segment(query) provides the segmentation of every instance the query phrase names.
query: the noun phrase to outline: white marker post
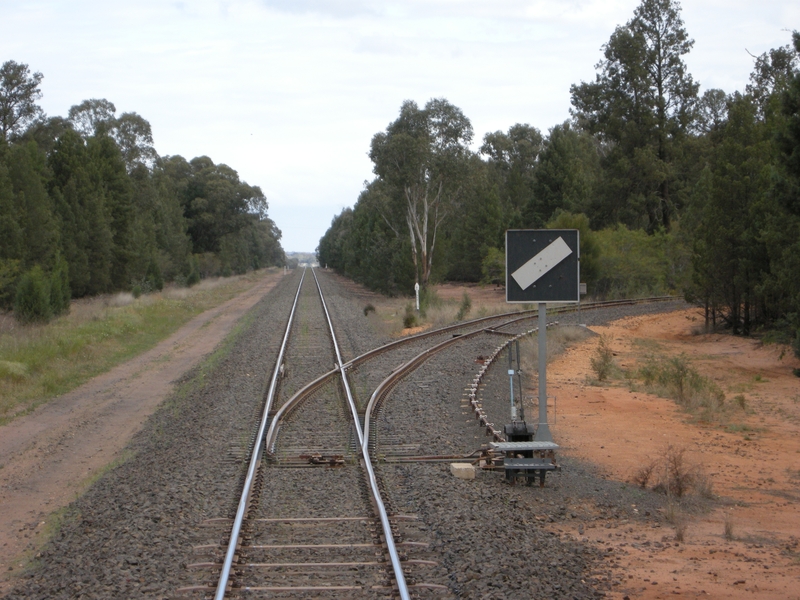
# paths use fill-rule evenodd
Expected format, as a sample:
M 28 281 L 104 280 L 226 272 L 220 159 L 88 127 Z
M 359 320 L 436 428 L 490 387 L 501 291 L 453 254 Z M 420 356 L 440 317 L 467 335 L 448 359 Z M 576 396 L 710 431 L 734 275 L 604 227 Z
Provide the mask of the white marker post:
M 419 293 L 420 287 L 418 282 L 416 282 L 415 285 L 416 305 L 416 309 L 418 313 L 420 310 L 420 306 Z

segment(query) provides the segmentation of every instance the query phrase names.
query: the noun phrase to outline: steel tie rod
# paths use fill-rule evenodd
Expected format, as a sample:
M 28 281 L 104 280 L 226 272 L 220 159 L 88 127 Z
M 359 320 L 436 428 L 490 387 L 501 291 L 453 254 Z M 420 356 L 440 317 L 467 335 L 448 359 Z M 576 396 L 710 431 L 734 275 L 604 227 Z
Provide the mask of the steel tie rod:
M 273 372 L 254 447 L 237 511 L 232 528 L 227 551 L 221 572 L 215 595 L 215 600 L 220 600 L 224 599 L 237 544 L 248 503 L 256 472 L 263 450 L 263 438 L 276 389 L 279 374 L 297 306 L 301 288 L 304 280 L 306 269 L 304 268 L 291 310 L 286 329 Z
M 383 532 L 401 599 L 409 600 L 410 596 L 393 536 L 388 516 L 378 488 L 377 481 L 369 455 L 369 451 L 359 419 L 355 402 L 352 396 L 336 338 L 326 304 L 316 274 L 312 267 L 312 272 L 319 292 L 323 307 L 329 326 L 337 358 L 337 364 L 339 368 L 358 437 L 364 464 L 368 474 L 373 498 L 378 509 Z

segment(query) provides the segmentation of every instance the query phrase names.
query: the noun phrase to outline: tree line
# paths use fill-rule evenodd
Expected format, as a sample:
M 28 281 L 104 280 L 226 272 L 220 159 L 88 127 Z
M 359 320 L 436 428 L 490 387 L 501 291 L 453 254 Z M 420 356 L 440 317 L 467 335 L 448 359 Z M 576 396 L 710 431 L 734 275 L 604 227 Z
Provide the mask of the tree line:
M 680 293 L 705 308 L 708 327 L 725 326 L 744 335 L 765 324 L 791 334 L 800 350 L 800 73 L 798 69 L 800 34 L 794 32 L 791 43 L 756 56 L 747 89 L 730 93 L 715 88 L 702 92 L 684 62 L 693 45 L 680 16 L 680 5 L 672 0 L 643 0 L 627 23 L 616 28 L 605 45 L 594 80 L 571 85 L 571 119 L 543 133 L 528 124 L 514 124 L 506 131 L 487 133 L 477 151 L 470 150 L 474 134 L 469 118 L 445 99 L 434 99 L 421 107 L 412 101 L 403 102 L 398 118 L 373 137 L 369 152 L 375 175 L 352 206 L 334 218 L 317 249 L 319 261 L 377 290 L 407 295 L 415 285 L 444 280 L 503 282 L 504 230 L 508 228 L 568 227 L 581 229 L 581 270 L 591 294 L 602 297 L 652 293 Z
M 43 76 L 21 63 L 6 61 L 0 69 L 0 309 L 15 308 L 22 320 L 44 320 L 69 308 L 69 299 L 123 290 L 138 293 L 161 289 L 165 281 L 190 285 L 207 276 L 226 275 L 286 262 L 280 242 L 281 232 L 267 214 L 268 203 L 260 188 L 240 180 L 236 171 L 203 155 L 188 161 L 180 156 L 159 156 L 154 149 L 150 124 L 134 111 L 118 114 L 115 105 L 106 99 L 90 99 L 70 108 L 67 117 L 47 117 L 37 103 L 42 95 L 39 87 Z

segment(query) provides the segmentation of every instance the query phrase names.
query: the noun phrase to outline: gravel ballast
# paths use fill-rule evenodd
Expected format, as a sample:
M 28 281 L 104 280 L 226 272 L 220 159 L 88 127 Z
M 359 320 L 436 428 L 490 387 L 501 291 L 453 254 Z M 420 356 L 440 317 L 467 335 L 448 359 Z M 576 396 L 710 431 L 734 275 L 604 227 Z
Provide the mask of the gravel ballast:
M 7 598 L 158 598 L 179 596 L 178 589 L 208 583 L 209 572 L 189 566 L 203 560 L 192 547 L 224 541 L 225 527 L 205 526 L 209 519 L 230 518 L 235 511 L 244 460 L 300 276 L 299 271 L 283 279 L 245 318 L 240 332 L 221 347 L 204 365 L 184 376 L 180 388 L 147 423 L 129 447 L 130 459 L 111 469 L 67 509 L 60 529 Z M 435 567 L 410 571 L 409 581 L 445 585 L 448 591 L 417 589 L 413 594 L 425 597 L 513 598 L 547 597 L 592 598 L 602 594 L 609 584 L 603 565 L 608 559 L 600 548 L 554 533 L 553 526 L 569 520 L 590 525 L 600 517 L 619 519 L 649 519 L 657 526 L 655 507 L 633 514 L 630 504 L 644 505 L 639 495 L 633 503 L 625 486 L 596 477 L 591 466 L 562 461 L 564 471 L 549 475 L 545 488 L 507 485 L 500 472 L 479 472 L 475 480 L 460 480 L 450 476 L 447 463 L 376 464 L 391 511 L 418 517 L 397 529 L 401 536 L 431 544 L 423 556 L 440 563 Z M 471 413 L 462 407 L 463 392 L 477 371 L 476 356 L 488 354 L 504 340 L 498 336 L 483 335 L 438 354 L 398 385 L 378 415 L 378 444 L 403 442 L 418 447 L 418 454 L 468 454 L 488 441 Z M 368 328 L 361 299 L 352 300 L 352 286 L 317 271 L 346 361 L 388 341 Z M 582 322 L 592 325 L 635 314 L 658 312 L 685 306 L 677 303 L 629 306 L 582 312 Z M 376 380 L 403 361 L 410 352 L 406 350 L 376 366 L 362 366 L 352 379 L 358 383 L 360 405 Z M 508 378 L 487 376 L 484 392 L 500 398 Z M 505 417 L 502 403 L 485 402 L 487 413 L 500 429 Z M 364 493 L 346 475 L 330 484 Z M 266 502 L 261 510 L 272 511 L 281 505 Z M 297 481 L 284 469 L 288 486 Z M 320 372 L 334 368 L 330 358 Z M 576 317 L 559 315 L 561 324 Z M 519 330 L 536 326 L 534 319 Z

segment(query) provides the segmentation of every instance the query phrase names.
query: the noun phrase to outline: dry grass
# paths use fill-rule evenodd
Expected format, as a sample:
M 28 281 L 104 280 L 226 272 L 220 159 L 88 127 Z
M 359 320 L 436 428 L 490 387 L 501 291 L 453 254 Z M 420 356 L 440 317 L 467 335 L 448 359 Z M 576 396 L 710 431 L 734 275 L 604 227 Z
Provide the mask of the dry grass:
M 580 342 L 593 335 L 591 331 L 584 327 L 568 325 L 569 326 L 557 326 L 548 328 L 546 335 L 547 351 L 547 362 L 550 362 L 565 351 L 570 345 Z M 538 337 L 531 336 L 527 336 L 520 341 L 520 350 L 523 363 L 530 365 L 538 365 Z
M 474 319 L 513 311 L 517 308 L 502 302 L 485 303 L 471 298 L 467 301 L 464 294 L 460 299 L 443 299 L 438 296 L 435 291 L 431 290 L 421 300 L 421 310 L 418 314 L 415 309 L 415 299 L 399 298 L 384 299 L 374 302 L 375 313 L 370 313 L 369 317 L 374 326 L 388 335 L 395 337 L 406 334 L 404 324 L 406 317 L 406 307 L 410 304 L 415 315 L 415 328 L 434 329 L 444 327 L 460 321 Z
M 590 360 L 591 367 L 596 376 L 598 381 L 607 381 L 618 368 L 615 363 L 609 340 L 606 336 L 601 336 L 595 355 Z
M 725 514 L 724 523 L 723 536 L 725 540 L 730 541 L 734 541 L 734 525 L 732 517 L 729 512 Z
M 684 543 L 689 520 L 682 510 L 680 505 L 672 499 L 669 499 L 665 508 L 665 520 L 675 528 L 675 539 L 677 542 Z
M 674 525 L 676 533 L 675 534 L 675 539 L 677 542 L 684 543 L 685 541 L 685 536 L 688 525 L 688 520 L 684 518 L 680 518 Z
M 686 448 L 667 445 L 656 459 L 649 459 L 631 476 L 631 482 L 644 489 L 650 486 L 653 490 L 664 494 L 671 499 L 679 499 L 691 492 L 706 498 L 713 496 L 710 482 L 704 473 L 702 468 L 691 461 L 688 457 Z
M 28 412 L 53 397 L 73 389 L 87 380 L 152 347 L 199 313 L 218 305 L 251 287 L 265 275 L 266 271 L 200 284 L 190 289 L 168 289 L 164 293 L 147 295 L 135 300 L 131 294 L 117 294 L 73 301 L 69 313 L 45 325 L 20 325 L 3 314 L 0 334 L 0 425 Z
M 727 413 L 724 391 L 710 379 L 702 375 L 695 369 L 686 355 L 671 356 L 649 354 L 640 364 L 637 370 L 628 374 L 632 380 L 640 381 L 648 393 L 673 400 L 686 410 L 705 420 L 718 421 Z

